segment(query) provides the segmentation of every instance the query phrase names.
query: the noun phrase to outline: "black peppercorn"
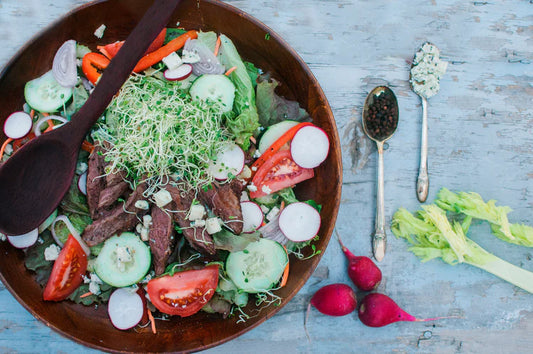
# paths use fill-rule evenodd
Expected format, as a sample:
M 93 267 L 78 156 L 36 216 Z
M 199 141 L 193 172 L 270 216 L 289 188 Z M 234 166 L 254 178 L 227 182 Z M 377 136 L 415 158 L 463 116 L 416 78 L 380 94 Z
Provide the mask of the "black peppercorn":
M 370 136 L 376 140 L 383 140 L 390 136 L 396 129 L 398 124 L 398 118 L 397 105 L 395 101 L 395 97 L 385 91 L 373 96 L 367 109 L 368 111 L 365 117 L 365 129 Z

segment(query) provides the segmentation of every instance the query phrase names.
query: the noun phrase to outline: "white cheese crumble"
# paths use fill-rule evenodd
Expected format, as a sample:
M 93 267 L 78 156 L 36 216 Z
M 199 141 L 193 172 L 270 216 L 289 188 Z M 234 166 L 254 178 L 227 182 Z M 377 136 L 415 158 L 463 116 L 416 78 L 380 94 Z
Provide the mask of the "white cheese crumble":
M 426 98 L 429 98 L 433 96 L 439 91 L 440 87 L 439 81 L 446 71 L 448 63 L 446 61 L 440 60 L 440 53 L 438 48 L 432 44 L 426 42 L 415 55 L 412 68 L 410 81 L 414 91 L 418 94 Z
M 240 179 L 248 179 L 252 177 L 252 170 L 246 165 L 244 165 L 243 169 L 239 175 L 237 177 Z
M 205 222 L 206 226 L 206 230 L 209 234 L 213 234 L 222 231 L 221 226 L 219 218 L 215 217 L 211 217 L 213 218 L 208 218 Z
M 269 186 L 263 185 L 261 189 L 261 191 L 268 195 L 271 194 L 272 190 L 268 187 Z
M 269 212 L 269 208 L 264 205 L 260 205 L 260 208 L 263 213 L 263 214 L 267 214 Z
M 61 250 L 61 249 L 58 245 L 54 244 L 49 245 L 44 251 L 44 254 L 45 260 L 49 261 L 53 261 L 57 259 Z
M 269 221 L 271 221 L 279 214 L 280 210 L 278 207 L 274 206 L 266 216 L 266 219 Z
M 145 228 L 149 228 L 152 224 L 152 218 L 150 214 L 147 214 L 143 216 L 143 225 Z
M 121 272 L 125 271 L 125 267 L 126 263 L 131 262 L 133 258 L 132 257 L 130 249 L 127 247 L 118 246 L 115 250 L 117 267 Z
M 205 208 L 203 205 L 199 204 L 194 204 L 190 207 L 188 219 L 190 221 L 194 221 L 198 220 L 203 219 L 203 218 L 205 214 Z
M 172 199 L 171 195 L 167 190 L 163 189 L 162 189 L 153 195 L 153 197 L 155 202 L 158 207 L 162 208 L 166 205 L 172 201 Z
M 194 221 L 191 224 L 192 227 L 204 227 L 206 225 L 206 221 L 202 219 Z
M 183 64 L 182 60 L 179 55 L 175 52 L 172 52 L 172 53 L 162 59 L 163 63 L 166 65 L 169 70 L 173 70 L 177 68 Z
M 194 51 L 183 49 L 182 52 L 182 62 L 185 63 L 191 64 L 198 63 L 201 59 L 199 55 L 199 54 Z
M 252 183 L 254 182 L 250 183 L 251 184 L 247 186 L 247 189 L 252 192 L 253 192 L 257 191 L 257 187 Z
M 0 234 L 0 241 L 5 241 L 7 240 L 7 236 L 5 234 L 1 233 Z
M 80 175 L 86 172 L 88 168 L 88 167 L 87 163 L 79 161 L 76 167 L 76 174 Z
M 149 205 L 148 201 L 144 200 L 139 200 L 134 203 L 135 208 L 143 210 L 147 210 L 149 209 Z
M 242 191 L 240 198 L 240 200 L 241 202 L 248 201 L 250 200 L 248 195 L 246 191 Z
M 103 36 L 106 29 L 106 25 L 103 24 L 97 28 L 94 33 L 94 34 L 96 37 L 101 39 Z

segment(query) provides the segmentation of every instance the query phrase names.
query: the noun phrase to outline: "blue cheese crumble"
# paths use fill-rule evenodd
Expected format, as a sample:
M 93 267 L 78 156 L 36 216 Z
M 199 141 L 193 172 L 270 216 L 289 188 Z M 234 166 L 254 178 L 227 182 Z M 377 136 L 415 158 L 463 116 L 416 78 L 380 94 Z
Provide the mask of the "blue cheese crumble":
M 435 95 L 440 89 L 440 79 L 446 71 L 448 63 L 440 59 L 440 51 L 436 46 L 430 43 L 425 43 L 415 55 L 411 72 L 410 83 L 415 93 L 426 98 L 429 98 Z

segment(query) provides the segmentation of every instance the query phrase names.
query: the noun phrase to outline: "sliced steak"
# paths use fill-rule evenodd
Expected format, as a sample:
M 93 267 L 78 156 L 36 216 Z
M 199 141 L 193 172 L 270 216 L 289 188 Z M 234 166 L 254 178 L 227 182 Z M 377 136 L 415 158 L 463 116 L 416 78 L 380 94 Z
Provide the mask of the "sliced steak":
M 100 195 L 98 203 L 98 209 L 100 210 L 108 208 L 114 203 L 116 202 L 119 197 L 123 196 L 125 192 L 130 188 L 127 182 L 123 180 L 118 181 L 120 182 L 113 184 L 115 185 L 108 186 L 100 192 Z
M 105 178 L 106 183 L 106 187 L 110 187 L 121 182 L 123 182 L 126 178 L 127 173 L 125 171 L 121 171 L 117 173 L 115 173 L 107 174 Z
M 184 236 L 192 247 L 200 252 L 213 255 L 216 251 L 213 239 L 210 234 L 206 231 L 204 227 L 191 227 L 191 222 L 187 219 L 187 214 L 194 199 L 194 191 L 190 191 L 182 194 L 180 190 L 176 187 L 168 185 L 166 188 L 171 195 L 173 200 L 169 208 L 173 210 L 171 213 L 173 220 L 181 227 Z
M 120 203 L 112 209 L 109 215 L 100 218 L 86 227 L 82 235 L 83 240 L 90 246 L 94 246 L 104 241 L 114 235 L 132 229 L 138 222 L 138 218 L 137 214 L 141 215 L 147 211 L 135 208 L 135 203 L 139 200 L 143 199 L 143 194 L 146 189 L 146 183 L 141 183 L 129 196 L 125 204 Z
M 174 246 L 173 223 L 172 219 L 169 213 L 154 205 L 151 210 L 152 224 L 149 233 L 149 242 L 152 255 L 152 264 L 153 264 L 156 276 L 160 275 L 164 272 L 169 257 L 173 250 Z
M 91 217 L 94 221 L 99 218 L 98 207 L 100 195 L 101 191 L 105 189 L 105 184 L 104 171 L 105 162 L 103 154 L 105 150 L 101 145 L 96 145 L 88 159 L 87 182 L 87 200 Z
M 218 217 L 222 219 L 225 225 L 232 230 L 237 235 L 241 233 L 243 228 L 242 213 L 240 202 L 240 194 L 235 193 L 231 185 L 227 183 L 222 185 L 215 183 L 213 183 L 211 188 L 205 190 L 201 189 L 198 195 L 201 201 L 207 205 Z

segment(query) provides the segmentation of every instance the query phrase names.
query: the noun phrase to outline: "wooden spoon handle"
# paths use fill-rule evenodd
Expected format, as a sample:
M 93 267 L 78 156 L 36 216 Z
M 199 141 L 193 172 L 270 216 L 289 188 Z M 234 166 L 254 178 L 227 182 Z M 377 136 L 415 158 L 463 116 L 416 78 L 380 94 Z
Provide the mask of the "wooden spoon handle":
M 140 21 L 127 38 L 124 44 L 116 55 L 112 60 L 101 77 L 93 92 L 82 107 L 72 118 L 71 123 L 65 126 L 70 126 L 71 131 L 81 143 L 87 132 L 102 114 L 111 101 L 113 97 L 130 75 L 137 63 L 149 46 L 168 22 L 175 9 L 181 0 L 155 0 L 151 7 L 148 9 Z

